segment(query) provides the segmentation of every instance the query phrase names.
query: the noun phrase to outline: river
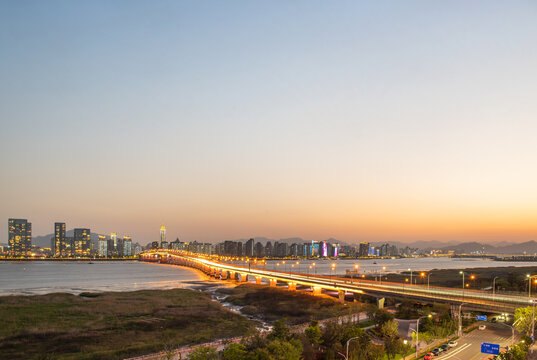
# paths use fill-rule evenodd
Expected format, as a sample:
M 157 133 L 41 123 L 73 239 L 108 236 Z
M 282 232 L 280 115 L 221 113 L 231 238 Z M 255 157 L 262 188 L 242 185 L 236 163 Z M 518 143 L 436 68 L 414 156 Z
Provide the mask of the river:
M 62 292 L 77 294 L 81 292 L 126 291 L 146 289 L 198 288 L 209 285 L 223 284 L 205 276 L 199 271 L 182 267 L 132 261 L 113 261 L 93 262 L 67 261 L 63 262 L 49 261 L 28 261 L 22 262 L 0 261 L 0 295 L 22 294 L 26 295 Z M 274 260 L 266 261 L 265 268 L 296 272 L 323 274 L 345 274 L 346 270 L 353 270 L 357 264 L 359 273 L 373 274 L 380 272 L 385 273 L 405 271 L 409 269 L 416 272 L 435 269 L 472 268 L 483 267 L 536 266 L 536 262 L 505 262 L 480 259 L 428 258 L 381 259 L 373 260 L 297 260 L 286 260 L 285 262 Z M 249 265 L 243 261 L 242 265 Z

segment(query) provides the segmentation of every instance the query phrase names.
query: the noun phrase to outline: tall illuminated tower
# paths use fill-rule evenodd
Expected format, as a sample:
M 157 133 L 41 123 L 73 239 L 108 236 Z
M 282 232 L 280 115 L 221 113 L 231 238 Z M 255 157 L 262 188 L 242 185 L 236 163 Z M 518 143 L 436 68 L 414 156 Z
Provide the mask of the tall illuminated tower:
M 8 254 L 15 256 L 25 256 L 30 254 L 31 248 L 31 224 L 25 219 L 8 219 Z
M 54 229 L 55 233 L 54 238 L 54 257 L 66 257 L 70 255 L 67 253 L 66 240 L 66 224 L 62 222 L 56 222 L 54 225 Z
M 166 242 L 166 229 L 164 225 L 162 225 L 160 229 L 160 245 L 161 249 L 162 247 L 163 242 Z

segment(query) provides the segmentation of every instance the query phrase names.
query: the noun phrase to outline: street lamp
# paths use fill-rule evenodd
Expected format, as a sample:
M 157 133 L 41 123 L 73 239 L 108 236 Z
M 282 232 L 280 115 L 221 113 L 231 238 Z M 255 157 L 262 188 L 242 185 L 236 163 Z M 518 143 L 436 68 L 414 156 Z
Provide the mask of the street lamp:
M 410 285 L 412 285 L 412 269 L 410 268 L 408 268 L 408 271 L 410 271 Z
M 429 291 L 430 277 L 431 273 L 429 273 L 431 272 L 427 273 L 427 288 Z M 424 272 L 423 271 L 420 275 L 422 276 L 420 277 L 425 277 L 426 273 Z
M 380 283 L 382 283 L 382 271 L 385 271 L 386 270 L 386 266 L 383 266 L 380 272 Z
M 495 296 L 495 282 L 497 278 L 499 278 L 497 275 L 495 278 L 494 276 L 493 283 L 493 299 Z
M 348 360 L 349 344 L 351 340 L 359 338 L 357 337 L 353 337 L 351 338 L 348 340 L 347 339 L 346 346 L 346 354 L 345 359 Z
M 464 295 L 465 283 L 464 279 L 465 275 L 465 272 L 463 271 L 459 271 L 459 274 L 463 275 L 462 276 L 462 294 L 464 300 Z
M 314 275 L 316 275 L 316 263 L 315 262 L 313 263 L 312 264 L 314 271 Z
M 536 278 L 537 276 L 537 275 L 531 275 L 531 277 L 528 273 L 526 276 L 528 281 L 528 297 L 531 297 L 531 280 L 532 278 Z M 537 284 L 537 281 L 536 282 Z
M 336 275 L 335 274 L 335 268 L 336 264 L 334 263 L 332 263 L 331 266 L 331 276 L 332 276 Z M 332 275 L 332 271 L 334 274 Z
M 431 318 L 433 316 L 430 314 L 418 318 L 416 322 L 416 329 L 414 329 L 416 332 L 416 341 L 415 348 L 416 346 L 415 354 L 415 358 L 419 357 L 418 356 L 419 337 L 419 321 L 424 318 L 429 317 L 427 318 Z

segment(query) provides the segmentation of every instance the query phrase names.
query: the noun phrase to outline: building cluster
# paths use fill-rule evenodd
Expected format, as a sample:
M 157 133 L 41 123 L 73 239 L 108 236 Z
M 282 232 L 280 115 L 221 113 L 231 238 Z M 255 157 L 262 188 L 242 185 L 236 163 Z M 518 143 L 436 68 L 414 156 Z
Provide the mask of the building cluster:
M 89 228 L 75 228 L 71 236 L 67 236 L 66 223 L 57 221 L 54 225 L 54 234 L 51 240 L 51 248 L 42 253 L 55 258 L 91 257 L 95 256 L 106 257 L 126 257 L 135 255 L 141 252 L 143 248 L 138 244 L 133 244 L 130 236 L 117 237 L 117 234 L 113 233 L 108 237 L 100 235 L 96 247 L 91 238 L 91 232 Z M 8 244 L 7 255 L 24 257 L 29 256 L 36 252 L 41 249 L 32 245 L 32 224 L 25 219 L 16 219 L 10 218 L 8 221 Z
M 408 256 L 412 256 L 421 254 L 420 250 L 416 248 L 404 247 L 406 248 L 399 248 L 394 245 L 390 245 L 389 243 L 385 243 L 379 246 L 375 246 L 368 242 L 362 242 L 357 246 L 343 246 L 341 249 L 341 254 L 347 257 L 369 258 L 372 257 L 387 257 Z
M 117 237 L 117 233 L 111 233 L 109 239 L 104 235 L 98 235 L 98 256 L 103 257 L 129 257 L 141 253 L 142 247 L 138 244 L 133 244 L 130 236 Z
M 295 243 L 289 244 L 285 242 L 281 242 L 275 241 L 273 245 L 270 241 L 265 243 L 257 242 L 252 238 L 245 242 L 237 241 L 226 241 L 215 245 L 213 253 L 221 256 L 246 257 L 275 257 L 279 258 L 288 257 L 338 257 L 340 252 L 340 248 L 339 244 L 334 244 L 324 241 L 314 241 L 302 243 Z

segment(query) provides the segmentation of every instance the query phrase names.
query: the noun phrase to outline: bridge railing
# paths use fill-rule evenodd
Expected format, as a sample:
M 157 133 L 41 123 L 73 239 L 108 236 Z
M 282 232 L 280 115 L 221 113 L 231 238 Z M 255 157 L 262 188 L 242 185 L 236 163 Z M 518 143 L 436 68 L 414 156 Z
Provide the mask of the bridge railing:
M 204 257 L 179 251 L 166 250 L 162 251 L 168 255 L 177 256 L 193 261 L 206 263 L 203 266 L 215 266 L 225 268 L 233 267 L 233 271 L 240 271 L 254 276 L 277 277 L 285 281 L 295 281 L 305 283 L 310 283 L 314 285 L 335 287 L 350 288 L 350 291 L 355 288 L 362 290 L 367 290 L 384 293 L 396 293 L 400 295 L 423 297 L 435 299 L 450 300 L 460 302 L 469 302 L 500 307 L 508 306 L 513 307 L 527 306 L 531 304 L 531 299 L 527 297 L 497 293 L 493 297 L 490 291 L 467 289 L 456 289 L 443 287 L 381 281 L 367 280 L 325 275 L 308 274 L 277 270 L 267 270 L 264 266 L 263 268 L 251 265 L 247 266 L 243 264 L 232 264 L 220 261 L 207 256 Z

